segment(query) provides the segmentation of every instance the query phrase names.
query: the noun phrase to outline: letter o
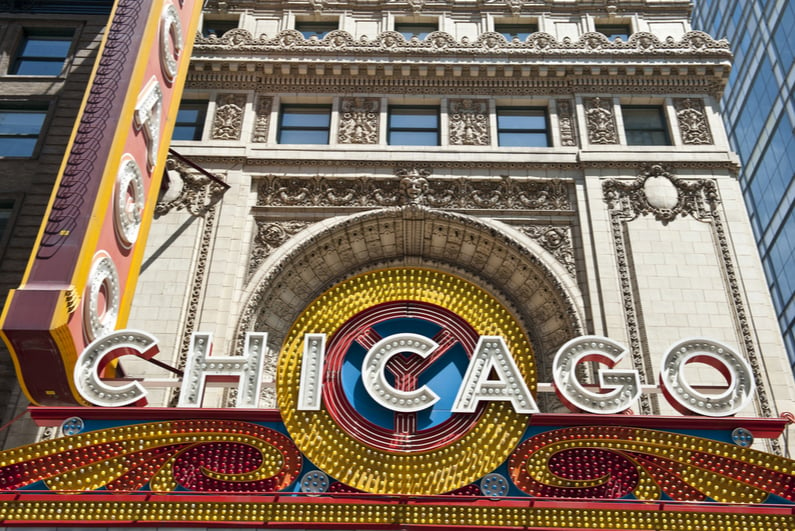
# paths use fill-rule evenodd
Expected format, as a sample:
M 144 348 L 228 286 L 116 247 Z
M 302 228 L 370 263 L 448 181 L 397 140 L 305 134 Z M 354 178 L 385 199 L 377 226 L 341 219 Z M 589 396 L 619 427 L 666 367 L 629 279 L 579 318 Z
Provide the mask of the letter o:
M 734 415 L 744 408 L 752 398 L 755 384 L 751 367 L 745 359 L 728 347 L 718 342 L 706 339 L 688 339 L 680 342 L 671 347 L 663 358 L 660 373 L 660 386 L 669 403 L 682 413 L 694 413 L 706 416 L 721 417 Z M 693 362 L 703 362 L 718 370 L 728 380 L 728 389 L 722 393 L 714 395 L 707 395 L 694 389 L 685 378 L 684 366 Z
M 168 4 L 164 9 L 161 16 L 160 31 L 160 53 L 161 65 L 164 76 L 169 83 L 173 82 L 178 73 L 179 65 L 179 60 L 184 48 L 184 40 L 181 22 L 179 17 L 179 13 L 173 4 Z

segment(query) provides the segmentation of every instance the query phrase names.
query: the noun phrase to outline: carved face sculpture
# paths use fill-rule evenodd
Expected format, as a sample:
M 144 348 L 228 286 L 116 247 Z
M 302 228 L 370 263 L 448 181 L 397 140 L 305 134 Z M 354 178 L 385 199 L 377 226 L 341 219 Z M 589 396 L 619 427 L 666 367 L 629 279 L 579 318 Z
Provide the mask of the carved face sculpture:
M 428 183 L 426 179 L 416 174 L 412 174 L 403 178 L 401 181 L 401 188 L 410 202 L 417 202 L 421 196 L 428 190 Z

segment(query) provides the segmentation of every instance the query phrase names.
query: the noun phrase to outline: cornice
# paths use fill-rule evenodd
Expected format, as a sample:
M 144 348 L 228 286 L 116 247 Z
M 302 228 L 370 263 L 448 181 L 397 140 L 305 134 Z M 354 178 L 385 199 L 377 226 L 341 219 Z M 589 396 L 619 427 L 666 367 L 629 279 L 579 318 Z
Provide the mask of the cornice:
M 610 40 L 599 32 L 586 32 L 576 40 L 565 38 L 559 41 L 549 33 L 537 32 L 529 36 L 526 41 L 509 41 L 499 32 L 485 32 L 473 40 L 465 38 L 458 42 L 451 34 L 441 31 L 432 32 L 424 40 L 412 39 L 407 41 L 400 32 L 386 31 L 371 39 L 364 36 L 356 40 L 348 31 L 338 30 L 330 32 L 322 39 L 312 38 L 306 39 L 300 32 L 290 29 L 281 31 L 272 37 L 265 35 L 256 38 L 246 29 L 239 28 L 228 31 L 221 38 L 196 36 L 193 53 L 195 60 L 219 58 L 232 59 L 239 54 L 250 60 L 260 57 L 299 58 L 334 58 L 339 59 L 369 57 L 403 59 L 418 57 L 427 62 L 431 57 L 456 58 L 517 59 L 523 61 L 542 60 L 546 62 L 557 60 L 584 59 L 606 59 L 612 62 L 623 61 L 665 59 L 683 59 L 703 61 L 710 59 L 730 60 L 732 56 L 729 44 L 725 39 L 715 40 L 709 34 L 699 31 L 690 31 L 677 41 L 670 37 L 662 40 L 652 33 L 636 32 L 625 42 L 620 39 Z
M 579 0 L 575 2 L 568 0 L 350 0 L 346 1 L 330 0 L 209 0 L 206 5 L 206 9 L 213 12 L 221 12 L 251 10 L 288 10 L 329 14 L 352 10 L 383 11 L 414 14 L 449 13 L 463 12 L 469 13 L 476 9 L 482 12 L 489 12 L 499 15 L 528 15 L 544 13 L 596 13 L 611 16 L 633 13 L 662 13 L 678 15 L 682 18 L 688 18 L 691 12 L 691 2 L 687 0 Z
M 486 32 L 473 41 L 457 41 L 445 32 L 434 32 L 423 41 L 406 41 L 400 33 L 388 31 L 371 40 L 364 38 L 356 40 L 346 31 L 333 31 L 321 40 L 305 38 L 296 30 L 285 30 L 272 37 L 253 37 L 246 29 L 234 29 L 219 38 L 197 38 L 188 84 L 195 88 L 233 88 L 282 91 L 299 87 L 303 90 L 322 92 L 358 91 L 399 87 L 398 92 L 484 93 L 521 91 L 532 94 L 568 94 L 577 92 L 672 93 L 705 93 L 720 95 L 730 71 L 732 55 L 728 43 L 697 31 L 689 32 L 678 41 L 670 38 L 662 41 L 650 33 L 635 33 L 627 42 L 609 40 L 601 33 L 586 33 L 576 41 L 565 39 L 561 41 L 546 33 L 535 33 L 524 42 L 508 42 L 500 33 Z

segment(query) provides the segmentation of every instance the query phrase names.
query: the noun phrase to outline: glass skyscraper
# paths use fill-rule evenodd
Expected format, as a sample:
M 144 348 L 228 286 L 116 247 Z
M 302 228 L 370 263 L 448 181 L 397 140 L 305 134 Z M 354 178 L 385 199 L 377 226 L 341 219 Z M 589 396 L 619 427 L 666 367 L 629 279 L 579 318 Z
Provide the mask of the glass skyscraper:
M 791 0 L 696 0 L 692 28 L 706 31 L 715 38 L 730 39 L 735 56 L 734 67 L 721 104 L 731 144 L 740 155 L 743 166 L 740 176 L 740 182 L 746 201 L 791 364 L 795 371 L 795 129 L 795 69 L 792 64 L 795 53 L 795 3 Z

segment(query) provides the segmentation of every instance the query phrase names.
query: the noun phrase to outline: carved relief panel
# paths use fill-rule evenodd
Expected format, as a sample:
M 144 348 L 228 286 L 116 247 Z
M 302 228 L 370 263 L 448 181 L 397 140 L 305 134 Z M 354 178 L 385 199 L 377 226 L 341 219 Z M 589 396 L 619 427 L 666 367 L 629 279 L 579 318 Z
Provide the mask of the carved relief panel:
M 343 98 L 340 102 L 340 120 L 338 142 L 345 144 L 374 144 L 378 142 L 380 108 L 380 99 L 374 98 L 352 97 L 354 98 Z
M 490 145 L 488 100 L 455 99 L 449 101 L 449 137 L 451 145 Z
M 577 146 L 576 122 L 574 114 L 574 106 L 570 100 L 556 100 L 558 123 L 561 145 L 566 146 Z
M 703 101 L 695 99 L 685 98 L 674 99 L 674 105 L 681 137 L 684 144 L 698 145 L 703 144 L 712 144 L 713 140 L 705 112 Z
M 219 140 L 239 140 L 241 136 L 243 117 L 246 100 L 246 94 L 225 94 L 217 96 L 217 104 L 212 126 L 211 138 Z
M 252 134 L 252 142 L 261 143 L 267 142 L 270 122 L 270 116 L 272 108 L 273 97 L 259 96 L 256 103 L 255 110 L 255 119 L 254 128 Z
M 588 139 L 591 144 L 618 144 L 618 139 L 616 121 L 613 106 L 613 102 L 611 98 L 604 99 L 599 97 L 589 98 L 583 100 L 585 110 Z

